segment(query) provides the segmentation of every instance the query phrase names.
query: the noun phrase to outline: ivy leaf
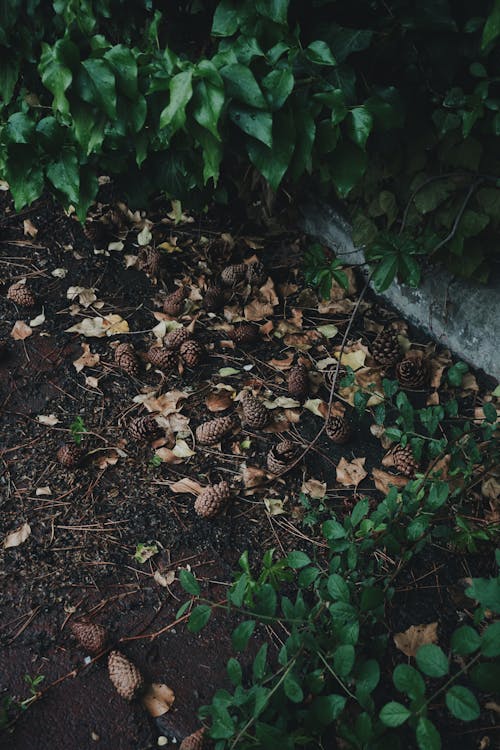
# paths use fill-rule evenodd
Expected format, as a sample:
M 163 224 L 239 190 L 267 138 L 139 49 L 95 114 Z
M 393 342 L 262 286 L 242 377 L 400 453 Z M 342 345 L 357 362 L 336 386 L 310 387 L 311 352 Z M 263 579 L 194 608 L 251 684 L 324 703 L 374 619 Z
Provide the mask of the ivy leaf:
M 293 90 L 294 86 L 294 76 L 290 69 L 285 68 L 273 70 L 262 79 L 262 86 L 265 91 L 266 97 L 269 105 L 272 110 L 277 110 L 281 108 Z
M 25 206 L 30 204 L 42 194 L 44 184 L 42 167 L 41 166 L 36 153 L 32 147 L 23 145 L 12 145 L 9 149 L 7 163 L 7 177 L 14 200 L 16 210 L 19 210 Z
M 234 99 L 255 108 L 262 109 L 266 109 L 266 101 L 252 71 L 244 65 L 239 63 L 236 63 L 223 67 L 220 72 L 225 82 L 228 95 Z
M 345 198 L 358 182 L 365 171 L 367 158 L 365 152 L 355 145 L 346 141 L 336 148 L 330 159 L 330 166 L 331 176 L 334 184 L 340 197 Z
M 272 116 L 269 112 L 265 112 L 248 108 L 231 105 L 229 109 L 229 117 L 241 130 L 267 146 L 271 148 L 273 144 L 273 138 L 272 134 L 273 124 Z
M 14 144 L 30 144 L 35 128 L 35 124 L 24 112 L 16 112 L 9 117 L 5 127 L 5 133 L 7 140 Z
M 493 7 L 486 21 L 483 31 L 481 45 L 481 49 L 483 50 L 491 44 L 500 34 L 500 0 L 495 0 Z
M 262 15 L 279 24 L 286 24 L 288 10 L 289 0 L 256 0 L 255 8 Z
M 268 181 L 273 190 L 277 190 L 288 168 L 295 146 L 295 129 L 291 113 L 280 111 L 275 114 L 273 129 L 273 141 L 274 145 L 272 149 L 257 141 L 247 143 L 247 151 L 251 161 Z
M 38 68 L 41 75 L 43 85 L 53 94 L 53 110 L 67 116 L 70 112 L 70 105 L 65 93 L 71 84 L 73 79 L 73 73 L 68 63 L 72 62 L 78 59 L 79 55 L 78 48 L 73 43 L 66 39 L 62 39 L 57 41 L 52 48 L 47 43 L 42 43 L 42 53 Z
M 70 203 L 77 204 L 79 201 L 79 191 L 80 181 L 78 160 L 75 151 L 63 150 L 60 157 L 59 161 L 48 165 L 46 172 L 48 178 L 55 188 L 65 195 Z
M 19 74 L 20 66 L 19 60 L 12 56 L 12 50 L 10 49 L 5 52 L 0 59 L 0 98 L 4 105 L 8 105 L 11 100 Z
M 116 117 L 116 86 L 114 74 L 108 62 L 102 59 L 89 59 L 82 62 L 77 82 L 77 88 L 82 99 L 89 104 L 94 104 L 106 114 L 109 118 L 114 120 Z
M 169 84 L 170 98 L 169 104 L 163 110 L 160 115 L 160 129 L 169 126 L 171 135 L 184 126 L 186 119 L 186 114 L 185 109 L 192 96 L 192 70 L 184 71 L 173 76 Z
M 133 100 L 138 96 L 137 75 L 138 72 L 136 60 L 131 49 L 121 44 L 117 44 L 110 49 L 105 53 L 104 58 L 109 61 L 115 73 L 118 87 L 124 95 Z
M 213 36 L 220 37 L 232 36 L 237 30 L 239 25 L 239 10 L 236 8 L 233 0 L 222 0 L 217 5 L 213 19 L 211 32 Z
M 206 129 L 219 141 L 220 137 L 218 130 L 218 122 L 225 100 L 223 88 L 212 85 L 209 81 L 201 80 L 196 83 L 193 98 L 193 117 L 199 125 Z
M 472 721 L 480 717 L 480 708 L 476 698 L 470 690 L 458 685 L 454 685 L 446 692 L 445 699 L 446 704 L 450 712 L 454 717 L 464 721 Z
M 347 125 L 347 131 L 349 135 L 356 144 L 362 148 L 364 148 L 373 126 L 373 118 L 370 112 L 364 107 L 362 106 L 353 108 L 349 113 L 346 123 Z
M 312 62 L 319 65 L 330 66 L 334 66 L 337 64 L 327 43 L 322 40 L 317 40 L 308 45 L 308 46 L 305 50 L 306 57 Z

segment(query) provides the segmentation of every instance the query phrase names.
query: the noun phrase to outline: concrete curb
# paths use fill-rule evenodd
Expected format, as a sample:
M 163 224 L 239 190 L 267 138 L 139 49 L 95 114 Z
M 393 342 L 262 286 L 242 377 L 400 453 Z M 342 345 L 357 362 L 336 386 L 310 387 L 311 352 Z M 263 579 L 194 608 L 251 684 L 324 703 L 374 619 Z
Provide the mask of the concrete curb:
M 479 368 L 492 377 L 500 380 L 500 346 L 496 340 L 500 322 L 500 285 L 493 283 L 482 286 L 475 286 L 461 279 L 456 279 L 443 269 L 434 268 L 431 273 L 426 273 L 420 287 L 416 289 L 394 282 L 381 296 L 402 313 L 409 322 L 423 329 L 442 345 L 450 349 L 457 356 L 475 368 Z M 365 261 L 363 250 L 353 245 L 350 225 L 335 207 L 318 202 L 311 202 L 302 208 L 303 215 L 299 223 L 303 230 L 334 250 L 340 260 L 352 265 L 363 265 Z

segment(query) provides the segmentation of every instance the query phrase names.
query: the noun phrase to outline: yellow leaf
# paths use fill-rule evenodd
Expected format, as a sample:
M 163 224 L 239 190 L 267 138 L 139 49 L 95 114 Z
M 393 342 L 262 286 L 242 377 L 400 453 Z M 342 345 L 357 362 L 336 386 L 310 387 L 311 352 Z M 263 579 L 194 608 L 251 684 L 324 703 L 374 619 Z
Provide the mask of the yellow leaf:
M 31 529 L 28 523 L 24 523 L 21 527 L 11 532 L 5 537 L 4 542 L 4 548 L 8 548 L 15 547 L 23 543 L 29 537 L 31 533 Z
M 437 643 L 438 639 L 437 632 L 438 623 L 434 622 L 429 624 L 423 624 L 410 626 L 406 631 L 398 633 L 394 635 L 394 642 L 397 648 L 407 656 L 415 657 L 418 648 L 423 645 Z

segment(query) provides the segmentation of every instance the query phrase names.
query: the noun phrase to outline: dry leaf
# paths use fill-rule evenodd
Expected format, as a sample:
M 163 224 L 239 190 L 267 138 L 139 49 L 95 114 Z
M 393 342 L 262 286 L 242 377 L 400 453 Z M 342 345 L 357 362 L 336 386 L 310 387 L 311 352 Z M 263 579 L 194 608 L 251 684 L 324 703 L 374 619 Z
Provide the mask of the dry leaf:
M 10 333 L 11 337 L 15 340 L 23 340 L 27 338 L 32 335 L 32 329 L 23 321 L 16 321 Z
M 51 415 L 38 415 L 35 419 L 41 424 L 52 426 L 57 424 L 61 421 L 53 414 L 49 414 Z
M 241 468 L 241 472 L 243 479 L 244 488 L 249 489 L 257 487 L 263 484 L 267 479 L 267 473 L 263 470 L 259 468 L 251 466 L 246 466 L 243 464 Z
M 36 488 L 35 495 L 38 496 L 46 496 L 51 494 L 51 490 L 49 486 L 43 486 L 45 487 L 40 487 Z
M 438 626 L 437 621 L 429 624 L 412 625 L 406 631 L 395 634 L 393 639 L 397 648 L 407 656 L 414 657 L 419 647 L 426 644 L 433 644 L 438 642 L 437 630 Z
M 170 489 L 175 493 L 190 493 L 195 495 L 199 495 L 202 492 L 203 488 L 198 482 L 187 477 L 186 477 L 170 485 Z
M 284 513 L 285 511 L 283 507 L 283 501 L 278 498 L 264 498 L 263 501 L 268 512 L 270 516 L 274 516 L 279 515 Z
M 309 399 L 305 401 L 304 406 L 307 409 L 315 415 L 324 418 L 328 410 L 328 406 L 323 400 L 318 398 L 319 399 Z
M 52 276 L 56 278 L 65 278 L 69 270 L 63 267 L 59 267 L 59 268 L 54 269 L 51 273 Z
M 29 219 L 25 219 L 23 222 L 23 230 L 25 235 L 30 237 L 35 239 L 38 233 L 38 230 Z
M 165 576 L 158 570 L 156 570 L 153 577 L 156 582 L 161 586 L 165 588 L 172 584 L 175 580 L 175 571 L 168 571 Z
M 273 311 L 274 309 L 272 304 L 268 302 L 263 302 L 255 298 L 252 302 L 245 306 L 244 311 L 245 319 L 248 321 L 254 322 L 262 320 L 273 315 Z
M 100 360 L 100 355 L 96 353 L 94 354 L 90 351 L 90 347 L 85 341 L 82 345 L 83 354 L 76 360 L 72 362 L 77 372 L 80 372 L 83 368 L 88 367 L 92 367 L 96 365 Z
M 134 397 L 135 403 L 143 403 L 146 408 L 151 412 L 159 412 L 164 418 L 181 411 L 182 407 L 181 402 L 188 398 L 188 394 L 182 391 L 177 390 L 173 390 L 156 397 L 155 393 L 147 395 L 145 399 L 143 395 Z
M 15 547 L 23 543 L 30 536 L 31 532 L 31 528 L 28 523 L 24 523 L 22 526 L 6 535 L 4 542 L 4 548 L 8 548 Z
M 275 291 L 274 281 L 269 276 L 265 284 L 258 289 L 258 295 L 261 301 L 265 301 L 269 303 L 273 306 L 275 306 L 279 303 L 279 299 Z
M 192 450 L 188 445 L 185 440 L 177 439 L 175 445 L 172 450 L 173 454 L 177 457 L 182 459 L 195 455 L 195 451 Z
M 355 458 L 349 463 L 343 456 L 336 468 L 336 473 L 337 481 L 345 487 L 352 486 L 357 487 L 362 480 L 368 475 L 364 467 L 366 458 Z
M 99 389 L 99 382 L 98 378 L 91 376 L 89 376 L 85 378 L 85 384 L 91 388 Z
M 72 332 L 79 333 L 86 337 L 93 337 L 100 338 L 106 336 L 111 336 L 120 333 L 125 333 L 129 332 L 128 322 L 120 316 L 115 314 L 112 314 L 104 317 L 84 318 L 77 324 L 65 330 L 65 332 Z
M 309 479 L 302 484 L 301 491 L 314 499 L 321 499 L 325 497 L 327 489 L 327 484 L 315 479 Z
M 272 409 L 281 408 L 289 409 L 300 408 L 300 402 L 290 397 L 284 396 L 280 396 L 273 400 L 269 400 L 267 399 L 262 402 L 264 406 L 268 409 Z
M 226 411 L 233 403 L 235 392 L 229 385 L 228 387 L 209 394 L 205 400 L 205 405 L 210 412 Z
M 289 356 L 283 359 L 272 359 L 269 361 L 269 365 L 283 371 L 285 371 L 291 368 L 294 361 L 295 354 L 292 351 Z
M 79 304 L 86 308 L 87 308 L 93 304 L 97 300 L 97 296 L 95 294 L 95 288 L 87 288 L 79 286 L 76 286 L 67 288 L 66 298 L 72 301 L 78 297 Z
M 409 480 L 409 478 L 401 476 L 397 476 L 375 468 L 372 471 L 372 475 L 377 489 L 385 495 L 387 495 L 391 486 L 401 488 L 405 487 Z
M 175 699 L 175 696 L 173 690 L 165 684 L 152 683 L 142 698 L 143 705 L 152 717 L 157 718 L 169 711 Z
M 116 449 L 111 449 L 103 452 L 99 452 L 96 459 L 96 464 L 99 468 L 103 470 L 110 466 L 116 465 L 121 455 L 127 455 L 122 452 L 124 451 L 119 451 Z
M 495 476 L 490 476 L 482 482 L 481 487 L 481 494 L 489 499 L 498 501 L 500 497 L 500 478 Z
M 145 247 L 150 243 L 152 239 L 152 235 L 150 227 L 153 225 L 150 221 L 146 221 L 144 226 L 142 230 L 138 233 L 137 240 L 139 246 Z
M 45 321 L 46 320 L 45 315 L 43 309 L 41 313 L 30 321 L 30 326 L 32 327 L 36 327 L 42 325 Z

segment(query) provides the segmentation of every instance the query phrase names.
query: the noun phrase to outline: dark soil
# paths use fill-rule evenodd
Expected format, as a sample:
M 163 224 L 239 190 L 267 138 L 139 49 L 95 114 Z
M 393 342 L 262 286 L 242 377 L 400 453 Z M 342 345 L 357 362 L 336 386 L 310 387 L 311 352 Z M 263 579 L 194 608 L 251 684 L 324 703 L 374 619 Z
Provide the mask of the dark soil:
M 254 237 L 227 226 L 219 215 L 177 226 L 165 219 L 170 207 L 159 206 L 152 214 L 154 244 L 177 243 L 181 251 L 169 254 L 157 284 L 137 268 L 125 269 L 124 254 L 137 254 L 137 227 L 122 231 L 124 250 L 97 255 L 79 224 L 45 199 L 17 217 L 6 193 L 0 193 L 0 339 L 9 342 L 0 359 L 0 538 L 28 522 L 32 533 L 21 545 L 0 551 L 2 595 L 0 629 L 2 653 L 0 692 L 21 701 L 30 695 L 23 675 L 44 675 L 45 695 L 18 718 L 0 742 L 5 750 L 113 748 L 117 750 L 145 750 L 156 746 L 159 734 L 177 740 L 200 727 L 196 712 L 225 681 L 225 664 L 231 652 L 229 623 L 219 614 L 199 636 L 187 633 L 184 621 L 157 637 L 147 637 L 175 622 L 177 609 L 187 598 L 176 579 L 164 588 L 153 577 L 156 570 L 166 576 L 189 564 L 212 599 L 220 600 L 244 549 L 255 565 L 266 549 L 314 548 L 321 518 L 347 511 L 360 495 L 380 499 L 369 472 L 380 465 L 384 450 L 370 431 L 370 412 L 361 417 L 348 406 L 353 426 L 352 440 L 345 446 L 334 445 L 324 435 L 302 464 L 284 477 L 256 490 L 240 484 L 242 463 L 265 470 L 266 453 L 278 438 L 272 431 L 243 430 L 223 439 L 220 448 L 195 448 L 195 455 L 177 464 L 151 465 L 154 448 L 131 441 L 126 429 L 131 418 L 147 412 L 133 399 L 154 386 L 163 394 L 177 389 L 189 395 L 182 409 L 192 431 L 203 421 L 227 412 L 209 414 L 204 401 L 217 382 L 231 385 L 237 394 L 245 384 L 273 398 L 286 395 L 286 373 L 267 363 L 273 358 L 283 359 L 295 350 L 281 338 L 261 335 L 255 345 L 232 348 L 220 343 L 227 338 L 222 312 L 209 316 L 195 304 L 183 323 L 198 315 L 195 332 L 209 354 L 199 367 L 163 378 L 143 361 L 138 379 L 128 376 L 115 365 L 112 342 L 130 340 L 140 354 L 153 342 L 155 302 L 180 279 L 196 290 L 201 277 L 216 278 L 224 265 L 258 254 L 279 291 L 283 284 L 298 286 L 274 308 L 273 325 L 290 318 L 293 308 L 303 310 L 303 331 L 334 322 L 342 334 L 349 320 L 350 308 L 325 315 L 299 300 L 304 283 L 298 260 L 304 240 L 291 234 Z M 486 558 L 469 556 L 466 569 L 461 556 L 437 549 L 401 575 L 387 625 L 392 633 L 416 623 L 438 621 L 445 640 L 457 623 L 457 605 L 452 595 L 462 577 L 486 572 Z M 110 629 L 112 641 L 138 665 L 148 681 L 167 683 L 177 695 L 173 709 L 159 720 L 150 719 L 139 701 L 128 704 L 114 692 L 103 658 L 88 666 L 69 631 L 68 621 L 86 614 Z M 204 485 L 227 478 L 239 494 L 226 512 L 209 521 L 195 515 L 192 495 L 171 492 L 169 485 L 186 476 Z M 132 334 L 88 339 L 65 330 L 86 316 L 117 314 L 127 321 Z M 55 458 L 60 444 L 72 441 L 70 427 L 80 415 L 88 432 L 82 443 L 89 457 L 75 470 L 62 467 Z M 356 491 L 334 482 L 334 469 L 340 458 L 365 457 L 368 475 Z M 350 338 L 369 346 L 375 335 L 366 320 L 381 322 L 396 317 L 371 300 L 363 307 Z M 65 291 L 71 286 L 94 287 L 102 306 L 71 314 Z M 304 445 L 313 439 L 323 422 L 302 408 L 299 422 L 290 424 L 285 435 Z M 19 309 L 5 297 L 10 284 L 25 277 L 38 299 L 34 310 Z M 328 482 L 326 499 L 305 501 L 298 496 L 303 478 Z M 10 336 L 16 320 L 27 323 L 44 310 L 45 322 L 23 341 Z M 327 356 L 340 337 L 317 339 L 305 355 L 312 363 Z M 82 342 L 101 357 L 99 363 L 78 373 L 72 363 L 83 353 Z M 138 544 L 157 545 L 159 552 L 142 565 L 133 556 Z M 273 516 L 266 511 L 263 498 L 283 499 L 285 514 Z M 459 745 L 473 748 L 482 735 L 478 725 Z M 97 463 L 117 446 L 122 452 L 114 464 Z M 220 239 L 220 232 L 231 231 L 238 239 L 234 247 Z M 246 304 L 240 292 L 234 292 L 226 307 Z M 27 218 L 38 231 L 36 237 L 27 236 L 22 222 Z M 41 424 L 38 416 L 56 415 L 58 424 Z M 239 372 L 223 377 L 217 373 L 224 366 Z M 324 386 L 312 398 L 329 399 Z M 60 267 L 68 271 L 63 279 L 51 274 Z M 408 338 L 425 344 L 419 333 L 411 331 Z M 85 383 L 88 376 L 99 378 L 97 388 Z M 447 747 L 457 747 L 452 728 Z M 472 411 L 477 395 L 471 394 L 468 407 Z M 413 397 L 425 403 L 425 393 Z M 250 447 L 240 446 L 249 437 Z

